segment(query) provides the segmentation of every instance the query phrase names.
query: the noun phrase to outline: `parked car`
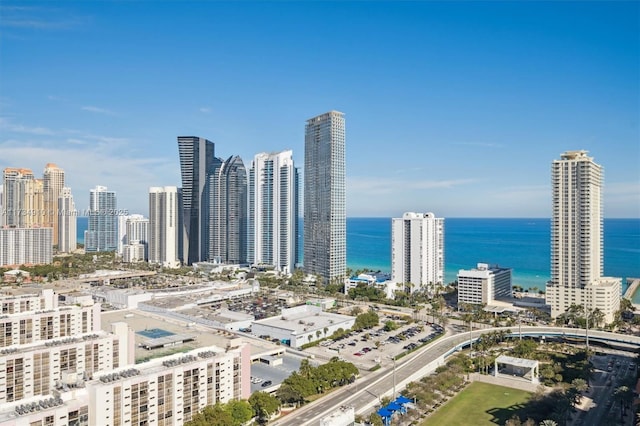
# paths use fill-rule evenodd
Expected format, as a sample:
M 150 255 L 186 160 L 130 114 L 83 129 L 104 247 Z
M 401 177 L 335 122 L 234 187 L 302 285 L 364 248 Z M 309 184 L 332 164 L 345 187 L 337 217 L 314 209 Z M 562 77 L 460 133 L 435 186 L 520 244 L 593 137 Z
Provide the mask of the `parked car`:
M 268 381 L 263 382 L 261 386 L 264 387 L 266 387 L 272 385 L 272 381 L 270 380 L 266 380 Z

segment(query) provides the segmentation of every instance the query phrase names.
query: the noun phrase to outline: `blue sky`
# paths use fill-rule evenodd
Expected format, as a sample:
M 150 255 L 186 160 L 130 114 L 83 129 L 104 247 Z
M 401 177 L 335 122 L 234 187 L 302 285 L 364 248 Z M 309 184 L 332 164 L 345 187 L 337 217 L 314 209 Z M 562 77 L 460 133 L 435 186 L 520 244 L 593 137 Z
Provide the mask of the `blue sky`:
M 48 161 L 64 168 L 78 208 L 87 208 L 89 188 L 102 184 L 118 192 L 119 208 L 147 214 L 148 186 L 180 185 L 176 135 L 198 135 L 216 142 L 216 156 L 240 155 L 248 167 L 255 153 L 293 149 L 298 167 L 304 164 L 304 120 L 333 109 L 346 113 L 347 143 L 347 211 L 349 216 L 398 216 L 407 211 L 431 211 L 442 217 L 548 217 L 550 213 L 550 163 L 566 150 L 586 149 L 605 169 L 605 217 L 640 217 L 640 7 L 638 2 L 237 2 L 103 1 L 43 2 L 4 2 L 0 8 L 0 167 L 29 167 L 39 176 Z

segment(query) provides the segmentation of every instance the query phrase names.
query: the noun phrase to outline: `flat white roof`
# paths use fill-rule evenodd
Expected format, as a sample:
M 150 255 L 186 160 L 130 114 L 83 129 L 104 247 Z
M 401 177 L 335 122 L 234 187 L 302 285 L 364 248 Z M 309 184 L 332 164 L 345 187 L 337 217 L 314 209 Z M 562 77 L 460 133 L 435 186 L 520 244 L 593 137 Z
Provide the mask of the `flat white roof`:
M 252 322 L 255 324 L 263 325 L 288 330 L 295 334 L 299 334 L 316 330 L 321 330 L 328 326 L 332 326 L 350 321 L 355 321 L 355 317 L 321 311 L 307 311 L 303 310 L 296 312 L 285 312 L 291 310 L 285 310 L 281 315 L 279 315 Z M 313 305 L 305 305 L 310 307 Z
M 496 360 L 496 362 L 520 367 L 531 368 L 538 366 L 539 362 L 534 360 L 512 357 L 504 355 L 500 355 Z

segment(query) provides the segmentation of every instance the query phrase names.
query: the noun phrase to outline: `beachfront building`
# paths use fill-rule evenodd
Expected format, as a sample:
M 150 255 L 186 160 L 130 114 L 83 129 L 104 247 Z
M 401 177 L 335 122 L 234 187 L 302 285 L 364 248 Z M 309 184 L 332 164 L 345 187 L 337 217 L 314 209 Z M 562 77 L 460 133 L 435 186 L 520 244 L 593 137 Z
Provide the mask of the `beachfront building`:
M 478 263 L 476 268 L 468 270 L 459 270 L 457 277 L 458 285 L 458 305 L 463 303 L 481 305 L 488 305 L 498 299 L 511 297 L 512 291 L 512 270 L 508 268 L 503 268 L 496 265 L 489 265 L 485 263 Z
M 215 147 L 214 143 L 203 138 L 192 136 L 181 136 L 177 138 L 179 153 L 182 184 L 182 210 L 180 214 L 183 227 L 181 238 L 183 242 L 183 252 L 180 257 L 185 265 L 190 265 L 195 262 L 206 260 L 207 256 L 209 207 L 208 192 L 208 183 L 209 175 L 214 173 L 220 162 L 215 156 Z
M 301 346 L 331 335 L 339 329 L 348 330 L 355 324 L 355 317 L 327 312 L 323 311 L 321 307 L 312 305 L 303 305 L 282 310 L 280 315 L 252 322 L 252 334 L 259 336 L 268 336 L 294 348 L 300 348 Z
M 209 220 L 208 251 L 206 259 L 210 262 L 228 264 L 243 264 L 247 262 L 247 174 L 242 159 L 238 156 L 231 156 L 217 167 L 214 172 L 208 176 L 209 182 L 208 204 Z
M 47 217 L 49 212 L 45 211 L 44 194 L 44 183 L 42 179 L 31 179 L 26 181 L 24 199 L 24 207 L 25 209 L 22 214 L 24 216 L 23 227 L 52 227 L 52 225 L 47 223 L 49 219 Z
M 392 225 L 391 247 L 392 275 L 391 280 L 400 283 L 404 283 L 408 292 L 425 291 L 434 292 L 437 286 L 443 285 L 444 281 L 444 218 L 438 218 L 432 213 L 418 213 L 408 212 L 403 214 L 403 218 L 392 218 Z
M 60 246 L 58 225 L 62 217 L 60 212 L 59 199 L 65 186 L 65 171 L 53 163 L 47 163 L 44 170 L 42 179 L 43 187 L 43 226 L 53 228 L 53 244 Z M 74 233 L 73 238 L 77 238 Z
M 288 150 L 277 153 L 260 153 L 255 156 L 249 172 L 248 198 L 249 202 L 248 213 L 248 245 L 247 254 L 249 263 L 260 265 L 272 265 L 278 271 L 292 273 L 298 260 L 298 247 L 297 243 L 298 227 L 298 190 L 299 174 L 298 169 L 294 166 L 292 150 Z
M 125 249 L 129 255 L 134 251 L 137 253 L 138 247 L 133 248 L 128 246 L 134 244 L 143 246 L 143 253 L 141 257 L 135 256 L 140 262 L 148 259 L 148 246 L 149 220 L 140 214 L 134 214 L 132 215 L 122 215 L 118 216 L 118 247 L 117 251 L 118 255 L 122 257 L 124 262 L 130 262 L 126 260 Z
M 345 123 L 344 114 L 337 111 L 331 111 L 307 120 L 305 131 L 304 196 L 304 270 L 306 274 L 318 276 L 326 283 L 338 280 L 342 282 L 346 272 L 346 198 Z
M 85 248 L 85 252 L 94 252 L 115 251 L 118 246 L 118 223 L 116 193 L 103 186 L 96 186 L 96 188 L 90 190 L 90 198 L 88 228 L 85 232 L 84 236 Z
M 58 245 L 58 251 L 62 253 L 69 253 L 75 251 L 77 247 L 77 214 L 71 188 L 65 187 L 62 190 L 58 199 Z
M 405 287 L 403 283 L 399 283 L 391 280 L 388 274 L 370 274 L 362 273 L 357 276 L 353 276 L 345 280 L 344 287 L 344 293 L 349 295 L 349 290 L 359 287 L 366 286 L 374 287 L 384 292 L 385 297 L 392 300 L 395 299 L 396 291 L 404 291 Z
M 554 160 L 552 164 L 552 202 L 551 239 L 551 278 L 546 287 L 546 301 L 551 307 L 551 316 L 555 318 L 568 310 L 571 305 L 581 305 L 590 312 L 597 308 L 602 311 L 606 323 L 613 322 L 615 311 L 619 309 L 621 279 L 617 278 L 603 278 L 603 209 L 602 202 L 603 168 L 587 155 L 588 151 L 579 151 L 568 151 L 562 154 L 560 160 Z
M 10 167 L 3 170 L 3 221 L 0 225 L 4 225 L 12 227 L 25 227 L 28 219 L 25 202 L 28 189 L 29 182 L 35 179 L 32 170 L 24 168 L 16 168 Z
M 179 226 L 179 199 L 178 188 L 174 186 L 168 186 L 164 187 L 149 187 L 149 230 L 148 259 L 150 263 L 158 264 L 164 267 L 175 268 L 180 266 L 179 256 L 180 257 L 178 242 L 180 234 L 182 231 Z
M 2 228 L 0 231 L 0 267 L 26 265 L 48 264 L 52 262 L 53 258 L 53 228 Z
M 129 263 L 142 262 L 148 260 L 148 246 L 149 220 L 142 215 L 138 214 L 132 215 L 118 216 L 118 253 L 123 263 Z

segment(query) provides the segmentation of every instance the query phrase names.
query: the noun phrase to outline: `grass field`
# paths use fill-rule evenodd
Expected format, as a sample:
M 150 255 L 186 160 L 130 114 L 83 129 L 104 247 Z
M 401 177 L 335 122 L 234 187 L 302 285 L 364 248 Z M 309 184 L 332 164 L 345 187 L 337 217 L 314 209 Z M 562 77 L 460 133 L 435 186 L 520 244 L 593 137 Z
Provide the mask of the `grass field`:
M 449 426 L 464 425 L 504 425 L 506 421 L 521 408 L 521 404 L 527 401 L 531 394 L 530 392 L 478 382 L 474 382 L 451 400 L 441 407 L 421 424 L 425 426 L 445 425 Z

